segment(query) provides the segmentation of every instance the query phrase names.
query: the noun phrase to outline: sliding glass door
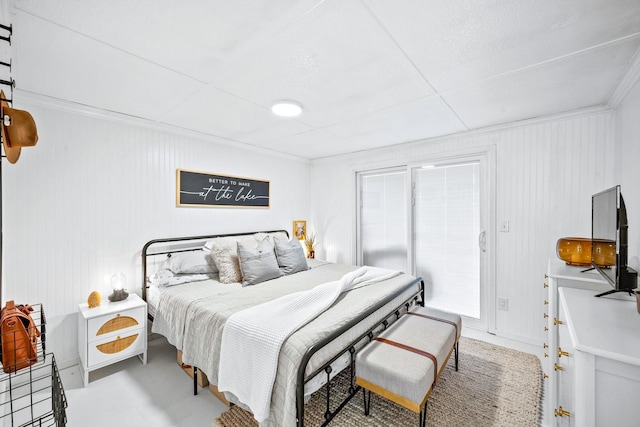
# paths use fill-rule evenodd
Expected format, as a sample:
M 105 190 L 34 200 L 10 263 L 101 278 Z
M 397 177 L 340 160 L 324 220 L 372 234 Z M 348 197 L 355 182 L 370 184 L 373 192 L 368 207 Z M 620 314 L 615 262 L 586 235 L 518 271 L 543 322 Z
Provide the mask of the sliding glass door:
M 480 319 L 480 251 L 478 241 L 480 234 L 480 208 L 479 163 L 475 161 L 467 163 L 446 164 L 435 167 L 413 169 L 413 177 L 415 188 L 414 223 L 414 232 L 413 236 L 416 274 L 425 280 L 426 299 L 431 306 L 473 318 Z
M 494 291 L 489 286 L 493 272 L 489 259 L 487 237 L 493 235 L 492 223 L 493 211 L 488 189 L 493 185 L 490 162 L 492 151 L 428 161 L 392 169 L 358 172 L 358 263 L 401 270 L 424 278 L 427 305 L 464 315 L 467 326 L 493 331 L 494 321 L 485 314 L 495 310 L 494 304 L 488 304 Z

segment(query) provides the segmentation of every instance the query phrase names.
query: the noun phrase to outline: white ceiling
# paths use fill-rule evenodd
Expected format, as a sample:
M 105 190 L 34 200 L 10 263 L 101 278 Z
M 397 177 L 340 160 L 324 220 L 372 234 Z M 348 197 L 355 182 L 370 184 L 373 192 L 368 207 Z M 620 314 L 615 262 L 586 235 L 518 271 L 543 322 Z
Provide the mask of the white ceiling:
M 489 1 L 467 0 L 184 0 L 13 0 L 12 72 L 19 90 L 99 108 L 224 138 L 234 143 L 247 144 L 311 159 L 443 135 L 598 105 L 606 105 L 640 47 L 640 0 L 500 0 Z M 284 98 L 303 103 L 304 113 L 296 119 L 277 118 L 269 111 L 273 101 Z

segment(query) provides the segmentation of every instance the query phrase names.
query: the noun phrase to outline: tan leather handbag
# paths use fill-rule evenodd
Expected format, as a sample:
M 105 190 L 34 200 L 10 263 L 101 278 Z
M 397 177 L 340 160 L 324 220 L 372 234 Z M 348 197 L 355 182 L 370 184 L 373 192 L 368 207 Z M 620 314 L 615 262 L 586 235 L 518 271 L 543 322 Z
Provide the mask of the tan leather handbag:
M 37 348 L 38 339 L 40 336 L 40 332 L 30 313 L 34 310 L 30 305 L 20 305 L 16 306 L 13 300 L 7 302 L 5 307 L 1 309 L 0 316 L 1 354 L 3 369 L 5 373 L 15 372 L 36 363 L 38 359 Z

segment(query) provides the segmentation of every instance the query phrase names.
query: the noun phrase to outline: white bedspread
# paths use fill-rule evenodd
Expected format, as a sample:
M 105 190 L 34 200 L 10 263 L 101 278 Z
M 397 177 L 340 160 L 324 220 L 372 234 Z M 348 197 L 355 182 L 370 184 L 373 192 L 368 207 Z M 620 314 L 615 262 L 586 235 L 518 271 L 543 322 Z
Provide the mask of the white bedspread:
M 278 364 L 278 356 L 283 342 L 296 330 L 316 317 L 334 303 L 340 294 L 346 291 L 392 278 L 401 274 L 395 271 L 372 267 L 363 267 L 344 275 L 340 280 L 322 284 L 310 290 L 287 295 L 272 301 L 249 308 L 232 315 L 227 322 L 223 331 L 218 376 L 218 387 L 220 391 L 230 391 L 250 408 L 258 422 L 264 421 L 269 415 L 273 386 Z

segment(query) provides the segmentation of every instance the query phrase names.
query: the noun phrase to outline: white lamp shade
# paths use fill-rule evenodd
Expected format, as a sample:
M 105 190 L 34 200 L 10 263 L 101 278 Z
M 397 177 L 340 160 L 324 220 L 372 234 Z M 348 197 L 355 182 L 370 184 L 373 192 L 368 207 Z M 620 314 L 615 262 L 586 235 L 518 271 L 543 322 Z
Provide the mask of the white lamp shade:
M 122 290 L 126 288 L 126 276 L 124 273 L 120 272 L 113 275 L 112 274 L 111 281 L 111 286 L 113 290 Z

